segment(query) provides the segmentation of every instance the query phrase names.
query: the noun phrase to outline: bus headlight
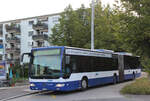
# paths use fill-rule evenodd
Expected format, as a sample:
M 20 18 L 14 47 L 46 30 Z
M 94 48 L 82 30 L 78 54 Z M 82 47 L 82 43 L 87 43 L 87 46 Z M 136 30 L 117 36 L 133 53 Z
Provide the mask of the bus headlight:
M 64 87 L 66 85 L 64 84 L 56 84 L 56 87 Z
M 30 85 L 31 87 L 35 86 L 35 84 L 31 83 Z

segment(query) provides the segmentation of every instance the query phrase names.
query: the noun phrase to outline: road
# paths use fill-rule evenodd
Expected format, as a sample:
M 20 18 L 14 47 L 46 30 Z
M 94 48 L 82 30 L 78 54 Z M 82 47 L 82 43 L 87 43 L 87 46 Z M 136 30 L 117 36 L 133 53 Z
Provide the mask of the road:
M 14 88 L 16 89 L 12 88 L 7 89 L 9 88 L 4 89 L 6 88 L 2 89 L 0 89 L 0 100 L 5 99 L 10 97 L 15 96 L 19 94 L 24 94 L 27 92 L 22 90 L 23 89 L 27 89 L 28 86 L 21 86 L 19 87 Z
M 129 81 L 129 82 L 122 83 L 114 85 L 108 85 L 102 86 L 91 88 L 85 91 L 81 91 L 65 92 L 66 93 L 60 92 L 54 92 L 42 94 L 36 94 L 22 97 L 10 100 L 8 101 L 150 101 L 150 96 L 146 96 L 142 95 L 140 96 L 135 95 L 133 96 L 129 95 L 125 95 L 125 96 L 120 94 L 119 92 L 122 87 L 127 84 L 133 81 Z
M 9 99 L 12 98 L 21 96 L 33 94 L 38 92 L 36 91 L 32 91 L 29 89 L 29 85 L 24 85 L 24 86 L 10 87 L 4 87 L 0 88 L 0 101 L 3 100 Z

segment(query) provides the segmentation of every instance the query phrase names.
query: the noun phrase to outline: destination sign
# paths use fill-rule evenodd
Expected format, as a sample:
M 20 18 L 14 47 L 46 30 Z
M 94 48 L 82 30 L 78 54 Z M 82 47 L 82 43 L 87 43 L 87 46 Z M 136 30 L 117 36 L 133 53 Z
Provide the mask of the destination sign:
M 51 55 L 59 55 L 60 53 L 60 49 L 52 49 L 50 50 L 44 50 L 34 51 L 34 56 L 38 56 Z
M 70 49 L 66 49 L 65 54 L 72 55 L 77 55 L 90 56 L 103 57 L 107 57 L 111 58 L 112 56 L 112 54 L 107 53 L 103 53 L 90 51 L 78 50 Z

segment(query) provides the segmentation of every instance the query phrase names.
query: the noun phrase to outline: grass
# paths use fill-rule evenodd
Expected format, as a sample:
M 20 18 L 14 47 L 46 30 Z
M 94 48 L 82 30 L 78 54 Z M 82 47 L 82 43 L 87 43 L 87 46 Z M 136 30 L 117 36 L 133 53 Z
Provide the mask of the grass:
M 142 78 L 138 79 L 134 82 L 125 86 L 125 88 L 124 86 L 120 92 L 123 94 L 129 94 L 144 95 L 150 95 L 150 79 L 146 78 Z

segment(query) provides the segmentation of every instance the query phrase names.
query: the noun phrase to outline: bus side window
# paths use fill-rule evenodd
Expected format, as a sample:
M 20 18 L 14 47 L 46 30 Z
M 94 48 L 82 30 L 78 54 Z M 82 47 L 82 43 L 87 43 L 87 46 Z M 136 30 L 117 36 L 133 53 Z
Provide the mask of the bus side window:
M 71 69 L 74 74 L 77 70 L 76 64 L 77 60 L 76 62 L 76 58 L 77 57 L 73 56 L 71 58 Z
M 70 56 L 66 56 L 66 64 L 70 64 Z
M 66 62 L 65 66 L 67 74 L 68 72 L 75 73 L 76 71 L 76 57 L 74 56 L 66 56 Z
M 66 61 L 65 64 L 65 70 L 68 75 L 69 73 L 70 75 L 71 71 L 70 58 L 70 56 L 66 56 L 65 61 Z
M 69 64 L 66 64 L 66 72 L 67 74 L 71 73 L 70 66 Z

